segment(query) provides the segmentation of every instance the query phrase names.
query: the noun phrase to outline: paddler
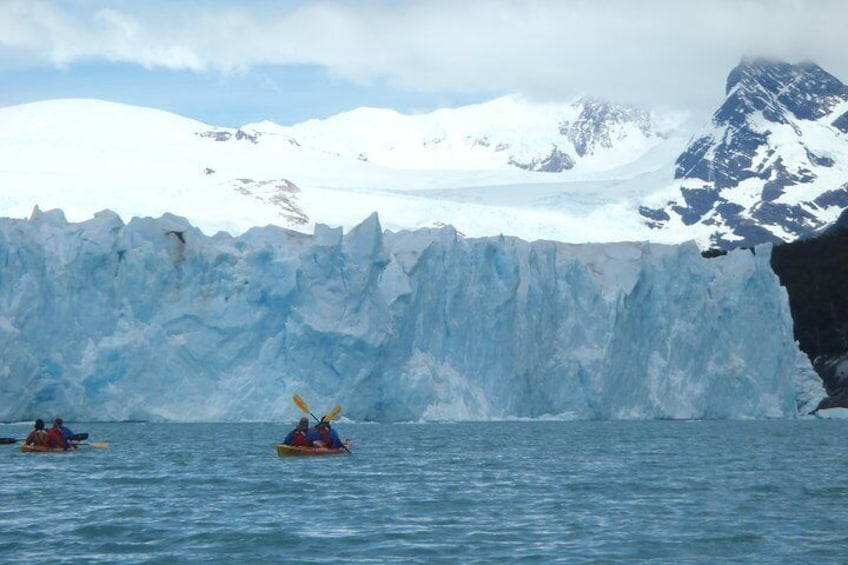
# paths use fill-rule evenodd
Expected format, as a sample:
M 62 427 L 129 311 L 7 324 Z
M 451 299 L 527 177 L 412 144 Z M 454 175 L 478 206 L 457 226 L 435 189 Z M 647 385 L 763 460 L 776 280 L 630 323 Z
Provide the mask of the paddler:
M 321 439 L 321 436 L 319 432 L 313 428 L 309 428 L 309 420 L 305 417 L 301 417 L 295 429 L 288 433 L 282 444 L 305 447 L 312 447 L 314 442 Z

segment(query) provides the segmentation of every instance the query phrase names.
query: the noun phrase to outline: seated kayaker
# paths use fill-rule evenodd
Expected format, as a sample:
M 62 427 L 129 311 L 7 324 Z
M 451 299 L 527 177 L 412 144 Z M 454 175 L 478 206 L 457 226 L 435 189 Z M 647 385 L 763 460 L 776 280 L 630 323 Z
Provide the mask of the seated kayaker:
M 319 433 L 321 437 L 320 442 L 320 446 L 336 449 L 341 449 L 343 445 L 335 430 L 331 426 L 330 421 L 325 421 L 323 417 L 320 422 L 317 424 L 316 429 Z
M 53 422 L 53 428 L 61 431 L 63 438 L 63 447 L 67 449 L 75 447 L 75 444 L 71 443 L 71 439 L 74 435 L 74 432 L 69 428 L 63 424 L 62 418 L 56 417 Z
M 48 437 L 44 422 L 42 419 L 37 419 L 34 424 L 34 430 L 30 432 L 25 441 L 25 445 L 48 446 Z
M 54 423 L 54 426 L 47 430 L 47 436 L 48 444 L 50 448 L 67 449 L 65 439 L 63 434 L 60 428 L 56 427 Z
M 312 447 L 315 440 L 320 440 L 320 434 L 313 428 L 309 428 L 309 419 L 303 416 L 299 421 L 297 427 L 288 434 L 282 443 L 289 445 L 305 447 Z

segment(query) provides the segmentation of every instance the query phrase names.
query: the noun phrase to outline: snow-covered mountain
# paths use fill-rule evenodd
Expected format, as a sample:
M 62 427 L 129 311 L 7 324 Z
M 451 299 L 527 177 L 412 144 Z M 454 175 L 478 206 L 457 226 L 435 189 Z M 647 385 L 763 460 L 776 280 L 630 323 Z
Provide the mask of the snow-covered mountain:
M 224 129 L 209 133 L 220 140 L 237 140 L 246 135 L 253 143 L 261 143 L 269 136 L 281 137 L 296 145 L 332 154 L 371 162 L 390 169 L 491 171 L 515 168 L 537 172 L 561 172 L 575 169 L 586 171 L 609 170 L 636 160 L 675 131 L 684 116 L 673 114 L 659 115 L 631 106 L 617 106 L 605 101 L 585 98 L 567 104 L 531 103 L 517 97 L 504 97 L 487 103 L 417 115 L 405 115 L 386 109 L 362 108 L 323 120 L 311 120 L 288 128 L 267 122 L 245 125 L 235 134 Z
M 70 220 L 83 221 L 105 208 L 128 218 L 174 213 L 188 218 L 208 234 L 221 230 L 237 234 L 259 225 L 274 224 L 309 232 L 317 222 L 350 229 L 377 210 L 386 228 L 397 230 L 451 224 L 467 236 L 514 235 L 528 240 L 593 241 L 643 240 L 652 234 L 657 241 L 683 241 L 685 235 L 651 232 L 628 202 L 653 189 L 659 176 L 665 183 L 672 181 L 669 164 L 685 145 L 688 134 L 677 129 L 683 117 L 675 114 L 658 114 L 586 99 L 570 104 L 535 104 L 509 96 L 484 104 L 410 117 L 384 110 L 362 109 L 326 119 L 286 127 L 266 122 L 235 129 L 219 128 L 160 111 L 92 100 L 57 100 L 0 109 L 0 208 L 5 216 L 28 217 L 34 207 L 62 209 Z M 566 170 L 547 174 L 540 169 Z
M 657 229 L 678 225 L 698 226 L 708 231 L 711 246 L 724 249 L 767 242 L 788 241 L 810 234 L 834 221 L 848 205 L 848 87 L 813 63 L 792 64 L 766 60 L 745 60 L 728 75 L 725 100 L 713 116 L 711 124 L 696 136 L 676 161 L 675 178 L 679 181 L 680 197 L 661 207 L 642 207 L 642 213 Z
M 362 108 L 325 119 L 287 126 L 264 122 L 224 129 L 155 110 L 90 100 L 57 100 L 0 109 L 0 208 L 6 216 L 26 218 L 35 206 L 62 209 L 72 221 L 83 221 L 104 208 L 127 218 L 175 213 L 209 233 L 223 230 L 238 235 L 257 225 L 273 224 L 309 232 L 319 223 L 350 229 L 376 210 L 386 228 L 396 230 L 452 225 L 467 236 L 512 235 L 528 240 L 547 239 L 568 242 L 652 241 L 672 244 L 694 239 L 700 246 L 726 249 L 769 241 L 787 241 L 813 233 L 834 220 L 848 204 L 848 87 L 816 65 L 745 59 L 727 78 L 727 95 L 707 127 L 693 136 L 684 114 L 650 111 L 588 98 L 560 104 L 532 102 L 514 95 L 476 105 L 409 116 L 385 109 Z

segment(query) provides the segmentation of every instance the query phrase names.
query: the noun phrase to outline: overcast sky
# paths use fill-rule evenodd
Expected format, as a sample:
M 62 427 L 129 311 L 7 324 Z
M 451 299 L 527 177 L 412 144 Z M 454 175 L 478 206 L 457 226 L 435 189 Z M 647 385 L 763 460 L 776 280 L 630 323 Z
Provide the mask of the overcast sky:
M 89 97 L 159 108 L 219 126 L 237 126 L 264 119 L 290 124 L 363 106 L 388 107 L 408 114 L 483 101 L 505 94 L 522 94 L 531 99 L 566 101 L 584 94 L 647 106 L 690 110 L 708 118 L 723 98 L 725 77 L 743 56 L 769 56 L 794 62 L 810 59 L 841 80 L 848 83 L 848 2 L 841 0 L 334 0 L 323 1 L 147 0 L 0 0 L 0 106 L 54 98 Z

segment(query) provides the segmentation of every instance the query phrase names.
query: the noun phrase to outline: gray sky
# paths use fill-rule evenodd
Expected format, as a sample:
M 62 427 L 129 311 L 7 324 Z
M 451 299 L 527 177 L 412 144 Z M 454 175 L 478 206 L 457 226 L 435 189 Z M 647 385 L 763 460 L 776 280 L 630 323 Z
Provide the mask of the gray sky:
M 3 76 L 0 105 L 62 97 L 91 97 L 161 108 L 217 125 L 234 126 L 261 119 L 293 123 L 366 105 L 412 112 L 487 100 L 503 94 L 520 93 L 532 99 L 565 100 L 586 94 L 645 106 L 684 109 L 708 116 L 723 99 L 725 77 L 743 56 L 768 56 L 791 61 L 812 60 L 844 82 L 848 81 L 848 2 L 837 0 L 419 0 L 247 1 L 217 0 L 92 0 L 80 1 L 0 0 L 0 72 Z

